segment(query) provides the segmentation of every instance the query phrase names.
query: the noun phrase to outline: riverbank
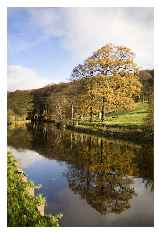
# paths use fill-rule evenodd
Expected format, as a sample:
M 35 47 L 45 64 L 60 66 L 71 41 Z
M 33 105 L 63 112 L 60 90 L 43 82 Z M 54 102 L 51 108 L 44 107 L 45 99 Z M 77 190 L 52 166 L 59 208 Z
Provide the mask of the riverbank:
M 61 214 L 53 216 L 45 216 L 44 214 L 45 198 L 41 195 L 35 196 L 34 191 L 36 187 L 31 181 L 29 181 L 23 172 L 19 167 L 16 161 L 11 153 L 10 152 L 8 153 L 7 172 L 8 187 L 7 190 L 7 214 L 8 222 L 7 222 L 9 227 L 20 226 L 27 226 L 31 227 L 44 226 L 59 226 L 59 222 L 62 216 Z
M 68 129 L 73 130 L 77 132 L 90 134 L 108 137 L 112 137 L 117 139 L 130 140 L 136 142 L 148 142 L 152 143 L 153 141 L 153 132 L 151 129 L 147 128 L 137 128 L 129 127 L 131 128 L 119 126 L 106 126 L 102 128 L 96 128 L 89 126 L 75 125 L 67 124 L 66 127 Z
M 7 123 L 10 128 L 11 128 L 20 127 L 18 128 L 22 127 L 27 124 L 31 123 L 31 121 L 29 120 L 13 120 Z
M 146 118 L 148 117 L 149 113 L 149 107 L 147 103 L 137 103 L 135 108 L 134 110 L 129 112 L 113 113 L 107 114 L 104 121 L 95 120 L 91 122 L 87 120 L 76 120 L 68 122 L 62 123 L 61 121 L 61 125 L 63 125 L 68 129 L 75 130 L 73 131 L 79 132 L 109 137 L 126 140 L 130 140 L 136 142 L 153 142 L 153 138 L 154 132 L 152 126 L 148 125 L 147 126 Z M 57 127 L 59 124 L 60 126 L 60 122 L 56 122 Z
M 66 128 L 77 132 L 90 134 L 108 137 L 125 140 L 130 140 L 136 142 L 148 142 L 153 143 L 153 137 L 154 133 L 153 128 L 147 121 L 150 111 L 148 103 L 136 103 L 136 107 L 133 111 L 116 113 L 108 113 L 105 117 L 103 122 L 99 118 L 95 117 L 91 123 L 88 118 L 83 119 L 65 120 L 60 120 L 48 118 L 44 120 L 31 122 L 32 121 L 26 121 L 20 122 L 16 121 L 9 126 L 13 128 L 16 127 L 22 127 L 26 124 L 32 123 L 36 125 L 46 123 L 52 123 L 59 128 Z

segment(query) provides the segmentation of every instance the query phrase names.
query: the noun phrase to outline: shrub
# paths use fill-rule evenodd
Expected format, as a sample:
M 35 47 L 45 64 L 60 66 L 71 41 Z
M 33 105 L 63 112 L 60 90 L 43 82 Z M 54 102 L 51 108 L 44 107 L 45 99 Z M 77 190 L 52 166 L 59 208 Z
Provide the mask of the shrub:
M 8 180 L 8 187 L 7 191 L 8 199 L 7 204 L 8 208 L 7 212 L 8 220 L 8 226 L 12 227 L 13 226 L 19 227 L 22 226 L 36 227 L 45 226 L 59 226 L 59 221 L 63 215 L 59 214 L 54 216 L 52 215 L 42 216 L 38 210 L 37 207 L 38 204 L 44 203 L 45 199 L 41 195 L 36 197 L 28 193 L 28 188 L 33 187 L 33 183 L 29 181 L 23 181 L 24 174 L 19 172 L 18 171 L 16 162 L 11 153 L 8 153 L 8 174 L 7 172 Z

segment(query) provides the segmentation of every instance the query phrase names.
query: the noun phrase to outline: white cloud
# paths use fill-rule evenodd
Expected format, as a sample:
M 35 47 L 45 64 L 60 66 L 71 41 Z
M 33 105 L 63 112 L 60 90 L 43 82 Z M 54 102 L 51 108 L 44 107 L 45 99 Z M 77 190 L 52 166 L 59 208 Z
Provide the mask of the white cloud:
M 35 24 L 42 32 L 48 36 L 62 38 L 64 42 L 65 49 L 69 49 L 74 57 L 75 62 L 82 62 L 87 56 L 91 55 L 92 51 L 105 44 L 111 42 L 121 45 L 125 45 L 131 48 L 136 54 L 136 61 L 141 65 L 149 67 L 153 65 L 153 8 L 81 8 L 41 8 L 39 9 L 29 9 L 28 11 L 31 17 L 29 21 Z
M 41 77 L 33 70 L 29 68 L 24 67 L 16 65 L 9 65 L 8 68 L 8 90 L 11 91 L 17 90 L 19 89 L 24 90 L 38 88 L 43 87 L 43 86 L 48 84 L 49 82 L 50 81 L 46 79 Z

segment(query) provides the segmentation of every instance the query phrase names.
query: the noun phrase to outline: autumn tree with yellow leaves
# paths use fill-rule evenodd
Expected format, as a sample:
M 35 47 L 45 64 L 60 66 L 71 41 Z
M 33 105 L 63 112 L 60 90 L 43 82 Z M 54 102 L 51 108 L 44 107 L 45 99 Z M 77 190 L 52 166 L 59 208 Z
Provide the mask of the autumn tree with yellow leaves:
M 104 116 L 106 112 L 117 112 L 121 111 L 132 110 L 134 106 L 135 101 L 140 94 L 142 87 L 142 85 L 138 77 L 138 68 L 134 61 L 134 53 L 129 48 L 122 46 L 116 46 L 112 44 L 109 44 L 99 49 L 82 64 L 75 67 L 72 72 L 72 79 L 74 82 L 78 82 L 78 86 L 81 85 L 81 92 L 78 97 L 77 102 L 80 103 L 79 99 L 83 98 L 81 104 L 86 106 L 85 108 L 86 112 L 90 114 L 90 120 L 92 121 L 93 114 L 97 112 L 101 113 L 101 119 L 104 120 Z

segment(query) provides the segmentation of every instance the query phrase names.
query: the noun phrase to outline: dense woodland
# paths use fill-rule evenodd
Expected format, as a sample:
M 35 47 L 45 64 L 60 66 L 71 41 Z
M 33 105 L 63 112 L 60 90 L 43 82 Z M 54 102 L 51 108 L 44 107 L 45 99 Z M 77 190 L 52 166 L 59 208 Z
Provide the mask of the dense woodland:
M 70 81 L 67 83 L 52 84 L 39 89 L 24 91 L 18 90 L 14 92 L 8 92 L 8 121 L 9 125 L 13 121 L 21 120 L 44 121 L 50 121 L 59 120 L 63 121 L 67 120 L 86 120 L 93 121 L 97 119 L 103 121 L 106 115 L 113 112 L 119 113 L 133 110 L 136 102 L 147 102 L 150 106 L 151 112 L 153 112 L 153 94 L 154 70 L 140 70 L 134 62 L 134 54 L 129 48 L 122 46 L 116 46 L 112 44 L 108 44 L 94 52 L 91 56 L 84 61 L 84 63 L 77 66 L 72 70 Z

